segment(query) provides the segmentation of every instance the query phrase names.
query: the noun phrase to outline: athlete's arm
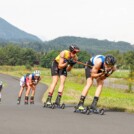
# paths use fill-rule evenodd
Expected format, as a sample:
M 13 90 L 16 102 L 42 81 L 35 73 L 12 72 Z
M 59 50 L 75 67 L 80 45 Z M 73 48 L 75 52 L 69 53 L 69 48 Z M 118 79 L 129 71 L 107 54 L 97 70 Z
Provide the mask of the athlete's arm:
M 41 76 L 38 81 L 37 79 L 37 81 L 35 85 L 37 85 L 41 79 Z
M 67 66 L 67 70 L 68 72 L 71 71 L 71 70 L 76 63 L 75 61 L 77 61 L 78 59 L 77 55 L 75 55 L 72 60 L 75 62 L 72 62 L 72 64 L 70 64 Z
M 67 66 L 68 63 L 63 61 L 66 60 L 64 58 L 65 52 L 63 50 L 60 54 L 60 58 L 58 68 L 61 69 Z
M 32 75 L 30 75 L 29 78 L 29 84 L 30 86 L 33 85 L 32 79 Z
M 117 70 L 118 69 L 114 66 L 112 67 L 111 68 L 106 70 L 105 75 L 107 77 L 109 77 L 113 72 Z
M 99 76 L 103 75 L 103 72 L 99 73 L 97 72 L 99 71 L 102 64 L 102 63 L 100 59 L 96 59 L 95 65 L 93 66 L 91 74 L 91 77 L 96 78 L 101 77 Z

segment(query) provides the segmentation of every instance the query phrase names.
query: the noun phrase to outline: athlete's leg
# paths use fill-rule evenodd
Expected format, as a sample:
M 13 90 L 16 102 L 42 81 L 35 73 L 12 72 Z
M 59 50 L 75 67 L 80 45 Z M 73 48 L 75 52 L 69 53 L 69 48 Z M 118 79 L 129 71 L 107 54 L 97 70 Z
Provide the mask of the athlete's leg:
M 31 88 L 32 92 L 31 91 L 31 96 L 34 96 L 35 95 L 36 87 L 34 84 Z
M 20 92 L 19 90 L 18 98 L 21 98 L 25 85 L 25 77 L 23 77 L 25 76 L 21 77 L 20 82 Z
M 103 87 L 104 81 L 105 80 L 97 80 L 97 87 L 93 101 L 91 105 L 92 110 L 93 109 L 96 109 L 98 100 L 99 100 L 100 95 Z
M 55 88 L 58 81 L 59 77 L 58 75 L 54 75 L 56 76 L 52 76 L 52 82 L 50 86 L 49 91 L 51 93 L 53 93 Z
M 52 82 L 49 89 L 47 100 L 46 99 L 47 104 L 51 104 L 51 101 L 53 93 L 58 81 L 59 77 L 58 75 L 54 75 L 56 76 L 52 76 Z
M 65 80 L 66 80 L 66 76 L 65 75 L 61 75 L 60 78 L 60 83 L 58 91 L 58 93 L 55 103 L 59 105 L 60 103 L 60 102 L 64 88 Z
M 86 84 L 83 90 L 82 91 L 82 92 L 79 103 L 78 104 L 78 108 L 82 110 L 84 109 L 84 105 L 83 107 L 85 99 L 88 93 L 89 89 L 92 85 L 93 81 L 93 78 L 91 78 L 91 68 L 87 67 L 85 67 L 85 72 L 86 80 Z
M 24 88 L 24 86 L 21 86 L 20 90 L 18 95 L 17 104 L 20 104 L 21 98 Z
M 29 84 L 26 92 L 25 95 L 25 96 L 29 96 L 31 88 L 31 86 Z
M 34 99 L 36 87 L 34 84 L 31 89 L 32 90 L 30 99 L 30 103 L 33 104 L 34 104 Z
M 21 86 L 18 97 L 21 97 L 24 89 L 24 86 Z
M 66 78 L 66 76 L 62 75 L 60 77 L 60 83 L 59 87 L 58 92 L 61 92 L 62 94 L 63 91 Z
M 90 88 L 92 86 L 93 80 L 90 76 L 89 78 L 87 78 L 86 84 L 82 92 L 79 103 L 78 104 L 78 109 L 83 110 L 84 110 L 84 102 Z
M 99 97 L 101 93 L 103 87 L 104 81 L 105 80 L 97 80 L 97 88 L 95 94 L 96 97 Z
M 31 87 L 28 83 L 27 86 L 27 90 L 25 94 L 25 104 L 28 104 L 29 95 L 31 88 Z
M 93 81 L 94 80 L 90 77 L 91 78 L 87 78 L 86 84 L 82 92 L 82 96 L 87 96 L 89 90 L 92 85 Z

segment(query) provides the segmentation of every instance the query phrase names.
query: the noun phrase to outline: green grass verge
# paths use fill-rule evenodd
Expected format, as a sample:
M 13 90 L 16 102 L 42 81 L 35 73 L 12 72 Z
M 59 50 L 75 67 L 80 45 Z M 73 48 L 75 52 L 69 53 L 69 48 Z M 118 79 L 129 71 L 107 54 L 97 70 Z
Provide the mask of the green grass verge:
M 108 88 L 103 88 L 103 90 L 99 101 L 98 106 L 101 107 L 107 108 L 112 110 L 121 111 L 134 112 L 134 93 L 127 93 L 123 90 Z M 77 104 L 79 100 L 83 88 L 84 88 L 86 81 L 84 75 L 84 69 L 73 69 L 68 75 L 68 77 L 66 81 L 62 99 L 62 102 L 70 104 Z M 33 72 L 33 70 L 37 69 L 38 69 L 41 71 L 41 75 L 42 79 L 41 82 L 47 84 L 49 88 L 49 86 L 51 82 L 50 69 L 43 68 L 39 67 L 36 67 L 32 68 L 32 70 L 28 70 L 24 67 L 26 66 L 17 66 L 13 67 L 7 66 L 0 66 L 0 73 L 8 74 L 14 76 L 20 77 L 25 74 L 29 72 Z M 85 105 L 89 105 L 92 102 L 96 87 L 94 85 L 90 90 L 85 101 Z M 116 72 L 116 78 L 120 78 L 122 73 L 122 78 L 125 78 L 128 74 L 129 73 L 124 74 L 124 71 L 120 72 Z M 59 83 L 58 84 L 56 87 L 53 97 L 53 101 L 56 99 L 58 87 Z M 46 99 L 48 94 L 45 91 L 44 96 L 42 99 L 43 103 Z

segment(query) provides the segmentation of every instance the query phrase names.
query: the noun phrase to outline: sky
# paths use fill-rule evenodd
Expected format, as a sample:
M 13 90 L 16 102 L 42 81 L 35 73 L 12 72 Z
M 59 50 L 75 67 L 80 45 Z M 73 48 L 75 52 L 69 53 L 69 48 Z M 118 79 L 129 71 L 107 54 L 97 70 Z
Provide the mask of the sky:
M 134 44 L 134 0 L 0 0 L 0 17 L 4 19 L 13 25 L 19 28 L 24 31 L 35 35 L 39 37 L 43 40 L 51 40 L 61 36 L 71 36 L 91 38 L 95 38 L 101 40 L 106 39 L 112 41 L 125 41 Z

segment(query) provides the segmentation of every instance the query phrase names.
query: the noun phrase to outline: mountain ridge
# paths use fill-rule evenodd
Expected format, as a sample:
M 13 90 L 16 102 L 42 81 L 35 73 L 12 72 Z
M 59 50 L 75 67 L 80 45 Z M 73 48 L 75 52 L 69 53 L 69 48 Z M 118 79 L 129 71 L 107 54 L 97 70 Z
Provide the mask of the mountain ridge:
M 81 50 L 86 51 L 92 54 L 92 55 L 105 53 L 105 52 L 113 50 L 119 50 L 120 52 L 124 52 L 132 50 L 134 50 L 134 45 L 124 41 L 120 41 L 116 42 L 107 40 L 102 40 L 91 38 L 82 37 L 70 36 L 63 36 L 56 38 L 52 40 L 47 41 L 43 41 L 38 37 L 34 35 L 28 33 L 18 28 L 4 20 L 5 19 L 0 18 L 0 45 L 2 46 L 7 45 L 11 43 L 20 45 L 21 47 L 30 48 L 31 48 L 37 51 L 43 51 L 47 52 L 53 50 L 61 50 L 68 49 L 68 45 L 69 46 L 72 44 L 76 44 Z
M 29 42 L 36 41 L 40 42 L 42 40 L 40 39 L 36 36 L 26 32 L 22 30 L 11 24 L 2 18 L 0 16 L 0 39 L 6 42 Z
M 66 48 L 71 44 L 75 44 L 83 50 L 93 54 L 93 55 L 99 53 L 103 53 L 107 51 L 116 50 L 120 50 L 121 52 L 125 52 L 130 50 L 134 50 L 134 45 L 133 47 L 130 43 L 122 41 L 115 42 L 106 40 L 101 40 L 90 38 L 70 36 L 61 36 L 63 37 L 59 37 L 53 40 L 46 42 L 46 45 L 49 47 L 55 46 L 55 49 L 59 48 L 61 46 L 62 49 Z

